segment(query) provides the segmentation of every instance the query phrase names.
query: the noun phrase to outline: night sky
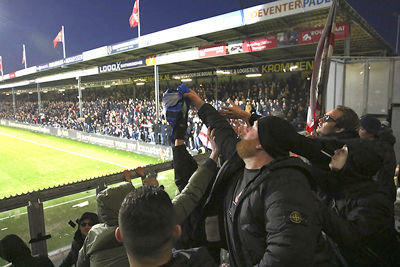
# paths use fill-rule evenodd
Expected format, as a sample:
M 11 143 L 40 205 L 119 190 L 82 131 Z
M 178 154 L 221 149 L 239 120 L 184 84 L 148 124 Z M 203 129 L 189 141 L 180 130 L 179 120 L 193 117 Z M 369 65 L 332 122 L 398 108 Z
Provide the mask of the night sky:
M 128 20 L 132 11 L 134 0 L 0 0 L 0 55 L 3 59 L 4 74 L 25 68 L 22 64 L 22 44 L 25 43 L 28 67 L 54 61 L 62 58 L 62 47 L 60 43 L 57 48 L 53 48 L 53 40 L 63 25 L 65 26 L 66 46 L 67 57 L 75 55 L 91 49 L 123 41 L 137 37 L 137 28 L 130 28 Z M 142 35 L 229 12 L 269 2 L 271 0 L 204 0 L 200 1 L 180 0 L 140 0 L 141 30 Z M 348 0 L 349 4 L 353 6 L 381 35 L 391 46 L 395 49 L 397 26 L 397 17 L 394 13 L 400 13 L 400 0 Z

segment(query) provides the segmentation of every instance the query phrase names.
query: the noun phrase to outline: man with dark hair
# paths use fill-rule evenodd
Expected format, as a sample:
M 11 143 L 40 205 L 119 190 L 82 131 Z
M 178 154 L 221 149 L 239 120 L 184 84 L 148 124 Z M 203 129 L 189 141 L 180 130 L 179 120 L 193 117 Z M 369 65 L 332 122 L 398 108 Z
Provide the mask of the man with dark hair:
M 285 143 L 285 129 L 293 127 L 285 121 L 279 121 L 279 127 L 273 129 L 265 126 L 270 119 L 275 121 L 276 117 L 268 117 L 260 119 L 253 127 L 243 127 L 238 131 L 242 141 L 237 140 L 237 135 L 229 124 L 211 105 L 204 102 L 193 90 L 184 95 L 189 98 L 192 105 L 198 109 L 200 117 L 206 125 L 215 130 L 215 140 L 221 151 L 222 157 L 227 159 L 221 168 L 214 183 L 210 194 L 203 209 L 205 213 L 207 240 L 215 242 L 219 240 L 223 243 L 222 247 L 228 248 L 230 256 L 230 266 L 251 266 L 255 265 L 264 266 L 317 266 L 315 257 L 316 245 L 320 231 L 317 221 L 317 212 L 309 182 L 310 175 L 305 164 L 299 159 L 289 157 L 289 152 Z M 219 231 L 207 231 L 208 227 L 211 222 L 217 223 Z M 278 131 L 282 134 L 279 138 L 271 138 L 271 132 Z
M 333 136 L 337 138 L 354 138 L 358 137 L 357 132 L 360 124 L 359 119 L 356 113 L 350 108 L 345 106 L 339 105 L 334 109 L 326 113 L 320 120 L 316 131 L 318 135 L 323 136 Z
M 119 228 L 117 229 L 116 236 L 118 240 L 123 241 L 131 267 L 140 266 L 217 266 L 205 248 L 201 248 L 186 250 L 173 250 L 173 241 L 179 239 L 181 232 L 181 228 L 176 219 L 174 207 L 167 193 L 160 188 L 144 186 L 139 188 L 127 195 L 121 207 L 119 215 Z
M 359 135 L 361 139 L 368 140 L 372 141 L 372 140 L 376 139 L 377 136 L 381 128 L 381 124 L 379 120 L 376 118 L 368 114 L 361 116 L 360 122 Z

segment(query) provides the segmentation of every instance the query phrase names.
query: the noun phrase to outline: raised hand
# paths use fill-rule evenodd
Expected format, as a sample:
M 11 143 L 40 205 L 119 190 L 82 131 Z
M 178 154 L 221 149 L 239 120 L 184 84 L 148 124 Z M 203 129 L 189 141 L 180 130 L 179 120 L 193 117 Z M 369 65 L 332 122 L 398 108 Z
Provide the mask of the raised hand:
M 223 108 L 218 112 L 223 116 L 232 119 L 243 119 L 249 126 L 249 119 L 251 114 L 243 110 L 239 107 L 230 99 L 228 99 L 230 106 L 224 106 L 220 107 Z

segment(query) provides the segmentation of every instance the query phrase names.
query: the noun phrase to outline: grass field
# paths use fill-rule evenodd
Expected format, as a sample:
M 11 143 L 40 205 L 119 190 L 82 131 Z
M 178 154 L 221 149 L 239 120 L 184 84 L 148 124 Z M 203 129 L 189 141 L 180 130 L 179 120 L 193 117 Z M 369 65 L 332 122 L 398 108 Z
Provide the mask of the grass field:
M 9 196 L 45 188 L 66 183 L 117 172 L 130 168 L 159 163 L 159 159 L 124 151 L 97 146 L 66 139 L 31 132 L 7 127 L 0 126 L 0 199 Z M 85 211 L 96 211 L 95 191 L 93 190 L 53 200 L 44 202 L 46 228 L 46 232 L 53 236 L 47 243 L 49 251 L 65 246 L 71 243 L 74 231 L 67 223 L 70 219 L 75 220 Z M 0 213 L 0 239 L 8 234 L 15 233 L 21 236 L 26 241 L 30 240 L 26 207 Z M 173 181 L 173 171 L 159 173 L 160 183 L 164 185 L 171 198 L 177 191 Z M 133 180 L 134 186 L 140 186 L 140 179 Z M 0 266 L 6 262 L 0 260 Z

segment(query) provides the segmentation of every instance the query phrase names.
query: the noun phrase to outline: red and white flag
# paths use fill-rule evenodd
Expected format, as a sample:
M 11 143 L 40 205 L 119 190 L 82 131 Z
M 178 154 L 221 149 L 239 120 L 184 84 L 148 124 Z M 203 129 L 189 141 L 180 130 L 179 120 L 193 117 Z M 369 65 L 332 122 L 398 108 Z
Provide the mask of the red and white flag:
M 316 130 L 316 118 L 321 117 L 322 111 L 322 102 L 323 94 L 326 90 L 328 80 L 330 63 L 331 58 L 333 51 L 334 40 L 335 18 L 337 6 L 337 0 L 333 0 L 326 23 L 317 47 L 314 62 L 314 66 L 312 74 L 310 90 L 310 101 L 308 109 L 307 120 L 306 130 L 310 133 Z
M 60 42 L 64 42 L 63 29 L 60 30 L 60 31 L 54 39 L 53 42 L 54 48 L 56 48 L 59 41 Z
M 26 69 L 26 56 L 25 46 L 23 43 L 23 47 L 22 60 L 22 64 L 24 64 Z
M 139 0 L 136 0 L 133 8 L 132 13 L 129 19 L 129 23 L 131 28 L 136 27 L 140 24 L 139 9 Z
M 210 149 L 212 149 L 210 141 L 208 139 L 208 130 L 206 125 L 204 124 L 203 124 L 198 136 L 203 145 Z

